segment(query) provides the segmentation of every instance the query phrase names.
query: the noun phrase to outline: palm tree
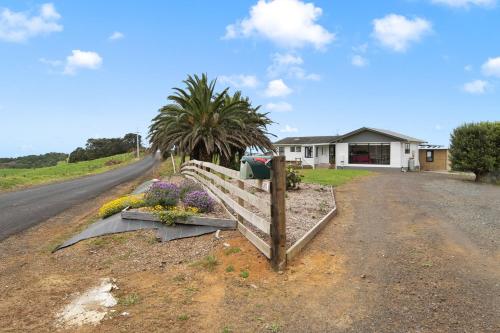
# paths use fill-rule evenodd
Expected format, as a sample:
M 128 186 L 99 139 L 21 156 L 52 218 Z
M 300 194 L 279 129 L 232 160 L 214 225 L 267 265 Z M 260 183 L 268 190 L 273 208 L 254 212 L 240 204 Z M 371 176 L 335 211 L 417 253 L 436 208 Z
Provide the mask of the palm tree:
M 259 107 L 253 108 L 248 98 L 243 98 L 239 91 L 232 96 L 228 95 L 228 87 L 219 93 L 215 92 L 216 80 L 209 81 L 205 73 L 201 78 L 196 75 L 190 76 L 184 81 L 186 89 L 174 88 L 174 94 L 167 97 L 172 103 L 162 107 L 150 126 L 149 137 L 153 150 L 168 151 L 175 147 L 182 155 L 188 155 L 192 158 L 204 161 L 212 161 L 216 156 L 222 164 L 228 166 L 237 156 L 241 156 L 248 147 L 254 147 L 263 150 L 273 149 L 266 127 L 273 122 L 264 114 L 258 112 Z

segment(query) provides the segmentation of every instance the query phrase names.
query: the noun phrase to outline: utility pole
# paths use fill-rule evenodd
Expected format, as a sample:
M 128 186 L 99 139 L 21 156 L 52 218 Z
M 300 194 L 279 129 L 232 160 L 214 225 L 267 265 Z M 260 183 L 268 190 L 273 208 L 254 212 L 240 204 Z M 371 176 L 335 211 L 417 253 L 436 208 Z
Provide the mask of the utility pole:
M 140 157 L 139 152 L 139 147 L 140 149 L 139 142 L 139 133 L 137 130 L 136 134 L 136 138 L 137 150 L 137 158 L 139 158 Z

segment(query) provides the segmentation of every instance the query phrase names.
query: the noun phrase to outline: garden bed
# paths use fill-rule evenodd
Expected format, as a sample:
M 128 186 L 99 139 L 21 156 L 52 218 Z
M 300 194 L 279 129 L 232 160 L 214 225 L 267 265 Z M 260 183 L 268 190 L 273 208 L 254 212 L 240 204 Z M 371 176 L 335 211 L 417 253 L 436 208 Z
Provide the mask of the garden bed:
M 236 220 L 227 217 L 227 215 L 223 211 L 222 207 L 218 207 L 220 211 L 216 211 L 198 216 L 187 216 L 184 218 L 178 218 L 173 221 L 175 224 L 198 225 L 212 226 L 219 227 L 222 229 L 236 229 L 237 224 Z M 128 207 L 121 212 L 122 219 L 163 222 L 158 216 L 151 212 L 141 208 L 135 209 L 131 209 Z
M 331 186 L 316 184 L 301 183 L 297 189 L 286 191 L 286 229 L 287 247 L 291 246 L 302 237 L 310 230 L 325 216 L 335 207 L 335 203 Z M 270 211 L 266 213 L 250 205 L 245 206 L 252 212 L 270 221 Z M 246 226 L 269 243 L 271 238 L 249 223 L 245 223 Z M 263 199 L 268 199 L 270 194 L 268 192 L 253 190 L 253 194 Z M 237 182 L 233 181 L 234 185 Z

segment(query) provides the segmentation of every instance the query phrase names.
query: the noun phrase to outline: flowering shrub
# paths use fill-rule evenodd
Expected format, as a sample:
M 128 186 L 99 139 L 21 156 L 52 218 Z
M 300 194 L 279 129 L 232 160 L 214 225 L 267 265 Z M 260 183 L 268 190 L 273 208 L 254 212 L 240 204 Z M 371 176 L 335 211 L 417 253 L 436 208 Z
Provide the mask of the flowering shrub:
M 193 191 L 188 193 L 184 196 L 183 202 L 186 206 L 193 207 L 197 208 L 200 212 L 209 212 L 213 211 L 215 203 L 213 199 L 209 196 L 207 192 L 202 190 L 197 191 Z
M 146 202 L 146 206 L 155 206 L 159 205 L 168 207 L 177 205 L 179 198 L 179 189 L 176 184 L 159 181 L 152 184 L 146 192 L 144 197 Z
M 202 191 L 203 189 L 201 185 L 189 179 L 185 179 L 180 183 L 179 188 L 179 194 L 180 200 L 183 200 L 186 194 L 195 191 Z
M 119 198 L 111 201 L 105 204 L 101 207 L 99 211 L 99 215 L 101 218 L 105 218 L 114 214 L 118 213 L 127 207 L 136 208 L 143 207 L 145 204 L 144 196 L 141 194 L 137 195 L 130 195 Z
M 182 207 L 177 206 L 171 207 L 165 207 L 160 205 L 156 205 L 158 206 L 144 208 L 144 210 L 152 213 L 160 219 L 164 223 L 168 225 L 174 224 L 177 219 L 184 219 L 190 216 L 195 215 L 200 211 L 194 207 Z

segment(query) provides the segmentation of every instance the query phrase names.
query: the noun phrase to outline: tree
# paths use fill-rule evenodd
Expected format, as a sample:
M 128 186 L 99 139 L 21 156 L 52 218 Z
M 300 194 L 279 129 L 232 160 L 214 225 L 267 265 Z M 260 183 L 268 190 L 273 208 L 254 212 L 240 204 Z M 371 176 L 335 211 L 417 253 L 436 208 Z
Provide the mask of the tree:
M 451 166 L 453 170 L 473 172 L 476 176 L 476 181 L 479 181 L 490 172 L 497 172 L 500 168 L 500 122 L 481 122 L 476 123 L 465 124 L 455 129 L 451 136 L 450 154 Z
M 272 123 L 266 114 L 258 112 L 259 107 L 253 108 L 248 98 L 243 98 L 239 91 L 232 96 L 228 94 L 228 87 L 218 94 L 215 90 L 216 80 L 209 81 L 205 73 L 200 77 L 196 75 L 190 76 L 184 81 L 186 89 L 174 88 L 174 94 L 167 97 L 172 103 L 162 107 L 150 126 L 149 137 L 153 152 L 158 149 L 166 152 L 176 148 L 181 155 L 189 155 L 193 159 L 205 161 L 213 161 L 216 157 L 222 165 L 228 166 L 249 147 L 253 147 L 263 150 L 273 149 L 266 126 Z

